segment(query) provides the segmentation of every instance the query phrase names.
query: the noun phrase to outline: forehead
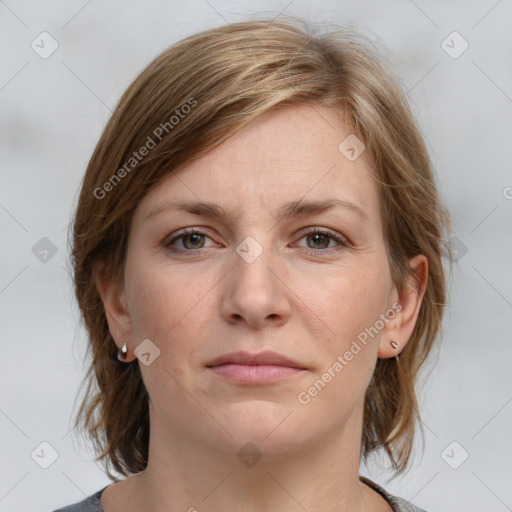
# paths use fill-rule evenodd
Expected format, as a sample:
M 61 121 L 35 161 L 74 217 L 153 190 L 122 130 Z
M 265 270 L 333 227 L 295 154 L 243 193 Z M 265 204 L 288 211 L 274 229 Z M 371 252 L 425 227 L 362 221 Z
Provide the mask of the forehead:
M 223 205 L 225 209 L 248 215 L 261 211 L 262 207 L 271 211 L 277 210 L 282 204 L 302 199 L 310 201 L 337 198 L 352 202 L 360 207 L 370 217 L 379 217 L 379 191 L 369 166 L 365 150 L 355 160 L 347 158 L 347 137 L 354 137 L 339 115 L 338 110 L 319 106 L 295 105 L 271 110 L 253 120 L 221 145 L 176 173 L 170 175 L 144 197 L 138 208 L 140 216 L 145 217 L 161 203 L 173 199 L 188 199 L 192 201 L 208 201 Z

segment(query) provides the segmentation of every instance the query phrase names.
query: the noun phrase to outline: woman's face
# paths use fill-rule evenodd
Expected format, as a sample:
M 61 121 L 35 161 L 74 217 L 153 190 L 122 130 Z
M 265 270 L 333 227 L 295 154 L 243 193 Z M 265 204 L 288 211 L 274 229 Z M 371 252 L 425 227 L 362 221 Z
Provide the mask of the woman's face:
M 350 428 L 359 445 L 364 396 L 378 357 L 390 357 L 399 352 L 411 334 L 419 304 L 400 310 L 400 297 L 392 282 L 386 254 L 377 183 L 372 179 L 365 152 L 355 159 L 350 141 L 339 147 L 349 134 L 334 109 L 290 106 L 263 114 L 209 154 L 169 177 L 144 197 L 134 213 L 128 245 L 124 289 L 119 291 L 117 308 L 111 307 L 111 330 L 119 345 L 127 339 L 130 355 L 144 339 L 136 353 L 150 399 L 152 442 L 162 442 L 167 435 L 233 456 L 249 441 L 267 455 L 278 455 L 299 445 L 305 446 Z M 208 366 L 217 357 L 241 351 L 253 354 L 271 350 L 295 362 L 300 369 L 282 366 L 226 364 L 215 368 Z M 306 206 L 329 201 L 343 201 L 338 205 L 317 209 Z M 398 352 L 388 345 L 393 338 L 401 344 Z M 187 203 L 188 207 L 171 206 L 171 202 Z M 288 207 L 300 202 L 305 209 Z M 222 209 L 223 216 L 209 215 Z M 201 203 L 215 204 L 209 210 Z

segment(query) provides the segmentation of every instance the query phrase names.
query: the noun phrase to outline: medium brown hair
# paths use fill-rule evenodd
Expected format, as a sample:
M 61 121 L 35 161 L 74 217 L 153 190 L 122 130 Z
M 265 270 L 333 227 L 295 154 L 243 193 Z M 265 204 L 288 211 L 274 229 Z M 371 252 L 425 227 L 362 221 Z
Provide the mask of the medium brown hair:
M 406 470 L 412 450 L 416 419 L 420 419 L 415 389 L 418 374 L 440 332 L 446 291 L 442 259 L 446 232 L 451 231 L 450 215 L 438 197 L 429 153 L 401 86 L 383 63 L 383 54 L 375 42 L 351 27 L 336 27 L 316 32 L 312 24 L 290 16 L 286 21 L 256 20 L 231 24 L 186 37 L 159 55 L 137 77 L 122 96 L 96 146 L 83 179 L 73 225 L 72 254 L 75 293 L 89 338 L 88 352 L 92 357 L 85 379 L 88 383 L 75 423 L 93 440 L 98 460 L 103 462 L 111 479 L 110 464 L 124 476 L 142 471 L 147 466 L 149 435 L 148 397 L 138 365 L 118 362 L 117 347 L 110 333 L 104 307 L 94 281 L 94 263 L 102 260 L 113 279 L 122 280 L 130 225 L 134 209 L 145 195 L 163 179 L 215 148 L 252 120 L 276 106 L 303 104 L 326 106 L 337 110 L 351 131 L 364 142 L 374 177 L 379 184 L 387 256 L 393 281 L 400 291 L 411 274 L 408 260 L 419 253 L 428 257 L 428 281 L 415 328 L 399 358 L 379 359 L 365 396 L 361 456 L 365 462 L 371 453 L 382 447 L 390 458 L 396 476 Z M 134 159 L 144 145 L 151 148 L 144 157 Z

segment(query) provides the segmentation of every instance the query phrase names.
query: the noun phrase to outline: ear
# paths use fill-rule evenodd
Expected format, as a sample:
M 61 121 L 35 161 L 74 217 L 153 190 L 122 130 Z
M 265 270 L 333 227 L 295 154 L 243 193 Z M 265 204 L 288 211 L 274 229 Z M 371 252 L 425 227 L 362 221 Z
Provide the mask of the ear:
M 124 284 L 118 280 L 114 280 L 103 261 L 98 261 L 93 264 L 93 276 L 96 287 L 103 303 L 110 332 L 119 350 L 126 341 L 128 352 L 122 361 L 129 362 L 136 358 L 131 349 L 130 351 L 130 344 L 133 348 L 132 333 L 132 326 L 131 317 L 128 310 L 124 290 Z
M 407 280 L 400 294 L 395 286 L 393 295 L 401 306 L 400 310 L 393 308 L 397 313 L 389 322 L 383 331 L 379 344 L 378 357 L 383 358 L 388 358 L 396 356 L 400 353 L 408 342 L 415 327 L 424 294 L 426 289 L 428 278 L 428 260 L 425 255 L 419 254 L 410 259 L 409 264 L 414 273 Z M 396 349 L 392 347 L 391 341 L 395 341 L 398 345 Z

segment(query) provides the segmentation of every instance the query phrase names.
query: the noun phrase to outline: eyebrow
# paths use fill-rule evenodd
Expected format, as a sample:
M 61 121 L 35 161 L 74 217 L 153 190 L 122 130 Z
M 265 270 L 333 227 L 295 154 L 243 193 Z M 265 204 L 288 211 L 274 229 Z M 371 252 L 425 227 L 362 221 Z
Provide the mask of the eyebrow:
M 278 210 L 278 221 L 280 221 L 294 217 L 316 214 L 322 213 L 336 207 L 344 208 L 348 210 L 356 213 L 364 219 L 368 220 L 366 213 L 358 206 L 350 201 L 338 199 L 325 199 L 327 200 L 311 201 L 297 200 L 286 203 Z M 211 202 L 201 202 L 177 200 L 168 200 L 155 207 L 145 218 L 145 220 L 166 210 L 173 209 L 209 218 L 222 219 L 229 217 L 229 213 L 224 210 L 221 206 Z

